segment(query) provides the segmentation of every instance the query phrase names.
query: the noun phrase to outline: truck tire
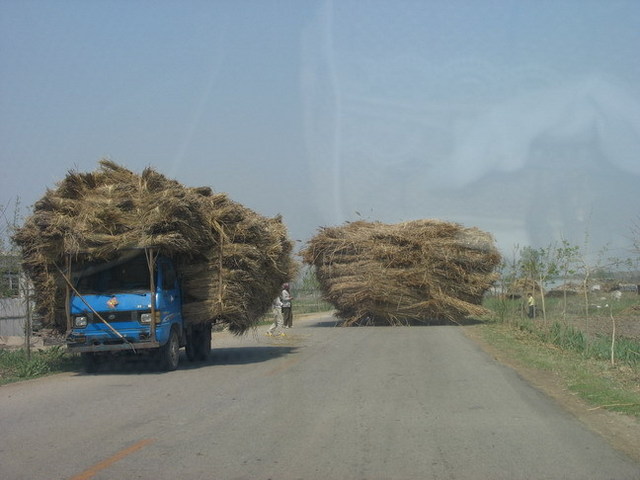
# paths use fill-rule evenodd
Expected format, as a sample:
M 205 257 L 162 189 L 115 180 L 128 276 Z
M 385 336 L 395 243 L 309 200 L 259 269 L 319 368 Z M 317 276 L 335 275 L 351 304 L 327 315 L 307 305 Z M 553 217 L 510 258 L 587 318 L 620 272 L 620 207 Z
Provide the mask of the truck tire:
M 178 335 L 175 329 L 172 329 L 170 333 L 168 341 L 158 349 L 158 360 L 160 368 L 164 371 L 172 371 L 177 369 L 179 361 L 179 351 L 180 347 Z
M 195 344 L 197 345 L 195 353 L 196 360 L 201 361 L 207 360 L 210 354 L 211 348 L 211 326 L 207 323 L 198 333 L 195 340 Z
M 98 362 L 96 357 L 94 353 L 90 352 L 81 353 L 81 358 L 84 369 L 86 373 L 95 373 L 98 369 Z
M 195 361 L 196 357 L 196 349 L 194 341 L 197 335 L 192 331 L 186 335 L 185 350 L 187 359 L 191 362 Z

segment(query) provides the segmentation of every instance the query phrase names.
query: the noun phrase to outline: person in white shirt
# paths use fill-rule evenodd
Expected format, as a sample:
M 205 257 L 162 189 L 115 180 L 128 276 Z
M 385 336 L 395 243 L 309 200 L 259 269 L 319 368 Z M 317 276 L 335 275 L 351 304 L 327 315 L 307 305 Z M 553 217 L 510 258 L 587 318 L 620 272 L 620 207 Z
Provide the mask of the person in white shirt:
M 292 321 L 293 319 L 291 302 L 293 298 L 290 293 L 290 288 L 288 283 L 284 283 L 282 287 L 282 291 L 280 297 L 282 304 L 282 313 L 284 320 L 284 328 L 292 328 Z
M 285 332 L 282 332 L 283 326 L 282 302 L 280 297 L 276 297 L 273 303 L 274 322 L 273 323 L 268 330 L 266 334 L 272 337 L 274 334 L 283 336 Z

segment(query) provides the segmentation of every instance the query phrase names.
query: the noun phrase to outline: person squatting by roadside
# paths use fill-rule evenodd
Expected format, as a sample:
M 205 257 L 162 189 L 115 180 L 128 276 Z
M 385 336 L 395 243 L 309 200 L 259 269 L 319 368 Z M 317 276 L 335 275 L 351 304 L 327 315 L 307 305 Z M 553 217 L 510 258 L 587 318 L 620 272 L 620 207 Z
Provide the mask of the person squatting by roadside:
M 536 314 L 535 310 L 536 306 L 535 304 L 535 300 L 532 294 L 530 293 L 529 292 L 528 297 L 527 303 L 528 309 L 527 316 L 530 318 L 534 318 Z
M 292 312 L 291 302 L 293 298 L 290 293 L 289 283 L 285 283 L 282 287 L 282 291 L 280 297 L 282 304 L 282 313 L 284 320 L 284 328 L 292 328 L 292 323 L 293 319 Z
M 274 301 L 272 306 L 274 315 L 274 321 L 268 330 L 266 334 L 270 336 L 276 335 L 283 336 L 286 334 L 282 331 L 283 327 L 282 302 L 279 295 Z

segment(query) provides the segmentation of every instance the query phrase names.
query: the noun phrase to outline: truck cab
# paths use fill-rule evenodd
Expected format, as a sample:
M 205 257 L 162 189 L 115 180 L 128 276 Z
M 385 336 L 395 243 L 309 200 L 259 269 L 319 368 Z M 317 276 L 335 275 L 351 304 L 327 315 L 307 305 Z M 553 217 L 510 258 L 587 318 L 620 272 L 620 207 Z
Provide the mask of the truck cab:
M 192 329 L 186 329 L 182 313 L 182 298 L 179 278 L 172 260 L 149 249 L 133 249 L 125 251 L 110 261 L 94 261 L 78 257 L 75 262 L 69 264 L 70 279 L 67 291 L 68 300 L 67 317 L 67 344 L 69 351 L 81 353 L 87 371 L 93 371 L 106 356 L 131 354 L 153 356 L 163 370 L 174 370 L 178 367 L 179 350 L 191 337 Z

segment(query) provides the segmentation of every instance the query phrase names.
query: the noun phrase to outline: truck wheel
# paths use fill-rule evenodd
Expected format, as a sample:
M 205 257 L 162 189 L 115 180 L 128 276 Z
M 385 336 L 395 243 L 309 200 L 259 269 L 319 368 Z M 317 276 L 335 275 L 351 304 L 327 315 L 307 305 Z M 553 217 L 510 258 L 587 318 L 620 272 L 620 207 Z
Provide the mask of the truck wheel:
M 96 357 L 94 353 L 88 352 L 84 352 L 86 353 L 81 353 L 81 358 L 84 369 L 88 373 L 95 373 L 98 368 L 98 362 Z
M 161 369 L 165 371 L 172 371 L 177 369 L 179 361 L 179 352 L 180 346 L 177 332 L 173 329 L 172 329 L 168 340 L 166 344 L 160 347 L 158 352 L 159 356 L 159 364 Z
M 204 361 L 208 359 L 211 349 L 211 325 L 205 325 L 203 329 L 199 331 L 199 334 L 195 337 L 195 342 L 197 346 L 196 353 L 196 359 L 200 361 Z
M 185 349 L 187 357 L 187 359 L 191 362 L 195 361 L 196 357 L 196 348 L 194 343 L 195 337 L 196 336 L 192 333 L 188 333 L 186 336 L 186 340 Z

